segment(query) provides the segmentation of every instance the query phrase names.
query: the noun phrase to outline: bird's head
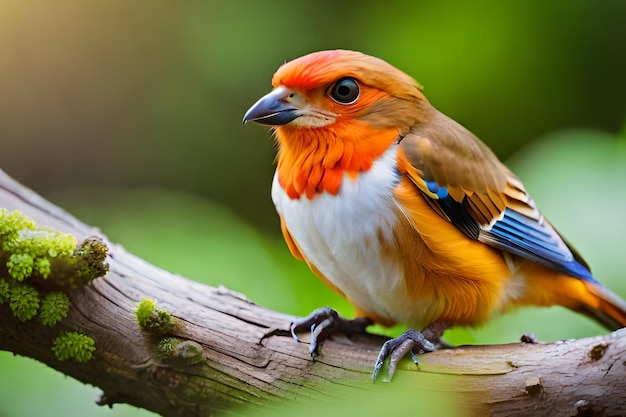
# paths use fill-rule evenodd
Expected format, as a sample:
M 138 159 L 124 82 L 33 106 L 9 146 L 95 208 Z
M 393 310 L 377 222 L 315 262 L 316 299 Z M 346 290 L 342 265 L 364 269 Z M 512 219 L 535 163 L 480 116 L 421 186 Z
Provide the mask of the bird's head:
M 278 143 L 277 167 L 278 181 L 290 198 L 296 199 L 305 194 L 310 200 L 323 191 L 335 196 L 346 177 L 354 181 L 361 172 L 368 171 L 379 157 L 414 126 L 427 122 L 432 117 L 434 110 L 423 95 L 419 84 L 409 76 L 380 59 L 357 52 L 342 50 L 333 50 L 312 53 L 282 65 L 273 76 L 273 91 L 260 99 L 245 113 L 244 120 L 272 126 Z
M 426 99 L 421 92 L 421 86 L 412 78 L 383 60 L 354 51 L 342 50 L 328 50 L 309 54 L 284 64 L 277 70 L 272 79 L 273 91 L 258 100 L 247 112 L 244 117 L 244 122 L 253 121 L 261 124 L 292 129 L 313 129 L 356 121 L 363 122 L 371 126 L 384 129 L 392 127 L 397 128 L 401 132 L 419 121 L 420 116 L 424 116 L 419 110 L 422 103 L 425 110 L 429 107 Z

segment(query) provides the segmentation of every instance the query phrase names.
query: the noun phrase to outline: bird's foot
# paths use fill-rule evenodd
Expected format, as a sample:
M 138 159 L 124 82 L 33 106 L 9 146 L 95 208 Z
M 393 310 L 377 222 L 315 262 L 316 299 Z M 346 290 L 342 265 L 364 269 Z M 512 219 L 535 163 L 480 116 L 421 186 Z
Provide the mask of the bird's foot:
M 369 319 L 364 317 L 353 319 L 347 319 L 342 317 L 334 310 L 328 307 L 323 307 L 316 310 L 307 317 L 295 321 L 291 324 L 290 329 L 292 337 L 298 342 L 300 342 L 296 332 L 303 330 L 309 330 L 311 334 L 309 352 L 313 360 L 319 355 L 321 344 L 335 332 L 342 332 L 347 335 L 365 332 L 365 328 L 374 323 Z
M 403 334 L 398 337 L 391 339 L 384 343 L 377 358 L 372 376 L 374 383 L 387 358 L 389 358 L 389 367 L 388 376 L 390 381 L 396 369 L 398 363 L 406 354 L 410 352 L 415 365 L 419 364 L 414 352 L 417 351 L 417 354 L 431 352 L 437 349 L 433 343 L 424 337 L 422 333 L 413 329 L 407 329 Z
M 408 329 L 401 335 L 384 343 L 377 358 L 372 376 L 372 380 L 375 382 L 379 373 L 383 366 L 386 359 L 389 358 L 389 363 L 388 378 L 391 380 L 395 372 L 398 363 L 406 354 L 410 352 L 413 362 L 418 366 L 418 360 L 415 352 L 419 354 L 431 352 L 440 349 L 444 349 L 454 347 L 442 339 L 443 332 L 449 327 L 449 323 L 445 322 L 439 322 L 430 325 L 422 332 L 412 329 Z

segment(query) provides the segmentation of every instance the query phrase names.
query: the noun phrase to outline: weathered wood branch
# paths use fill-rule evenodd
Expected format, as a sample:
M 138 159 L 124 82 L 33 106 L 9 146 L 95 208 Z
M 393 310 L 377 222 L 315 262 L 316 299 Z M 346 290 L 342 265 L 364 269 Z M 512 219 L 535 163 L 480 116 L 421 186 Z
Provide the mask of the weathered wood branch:
M 11 317 L 6 305 L 0 305 L 0 349 L 31 357 L 81 381 L 100 387 L 104 391 L 101 404 L 128 403 L 154 411 L 165 416 L 204 416 L 239 405 L 265 405 L 271 400 L 330 396 L 333 384 L 348 381 L 352 391 L 375 389 L 370 380 L 370 372 L 383 338 L 372 335 L 361 335 L 350 338 L 338 337 L 325 343 L 322 356 L 313 364 L 309 358 L 307 345 L 295 343 L 286 332 L 293 317 L 268 310 L 225 288 L 212 288 L 164 271 L 130 254 L 118 245 L 108 242 L 110 249 L 110 272 L 87 287 L 71 293 L 72 306 L 68 318 L 52 329 L 33 320 L 23 323 Z M 547 344 L 517 344 L 463 347 L 422 355 L 419 369 L 409 363 L 412 372 L 398 371 L 392 385 L 408 381 L 416 389 L 449 391 L 459 398 L 468 415 L 523 416 L 626 415 L 626 329 L 605 336 Z M 101 234 L 17 183 L 0 170 L 0 207 L 22 211 L 41 225 L 72 233 L 79 238 Z M 170 334 L 181 340 L 172 357 L 164 358 L 157 346 L 162 337 L 147 334 L 139 329 L 133 312 L 143 298 L 151 298 L 175 317 L 177 325 Z M 52 339 L 60 329 L 81 329 L 96 340 L 95 359 L 84 364 L 57 360 L 50 348 Z

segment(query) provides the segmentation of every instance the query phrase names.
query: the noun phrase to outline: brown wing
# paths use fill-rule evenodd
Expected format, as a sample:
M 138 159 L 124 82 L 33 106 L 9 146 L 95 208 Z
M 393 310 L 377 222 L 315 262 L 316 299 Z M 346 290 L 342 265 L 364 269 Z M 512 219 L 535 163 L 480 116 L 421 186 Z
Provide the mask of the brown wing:
M 532 217 L 540 216 L 533 204 L 529 204 L 530 200 L 520 181 L 502 164 L 489 148 L 465 128 L 439 112 L 428 128 L 419 127 L 412 129 L 400 143 L 409 163 L 416 169 L 417 178 L 412 179 L 427 194 L 435 194 L 438 188 L 445 187 L 449 195 L 455 202 L 464 204 L 466 209 L 473 220 L 482 226 L 489 225 L 494 219 L 498 219 L 507 206 L 514 206 L 516 210 L 521 211 Z M 429 196 L 436 199 L 434 195 Z
M 400 141 L 401 151 L 398 163 L 399 169 L 414 182 L 434 210 L 456 226 L 468 236 L 489 245 L 538 262 L 556 270 L 590 281 L 595 281 L 582 259 L 574 254 L 556 231 L 543 217 L 519 180 L 498 159 L 488 147 L 466 129 L 441 113 L 437 113 L 428 127 L 416 126 Z

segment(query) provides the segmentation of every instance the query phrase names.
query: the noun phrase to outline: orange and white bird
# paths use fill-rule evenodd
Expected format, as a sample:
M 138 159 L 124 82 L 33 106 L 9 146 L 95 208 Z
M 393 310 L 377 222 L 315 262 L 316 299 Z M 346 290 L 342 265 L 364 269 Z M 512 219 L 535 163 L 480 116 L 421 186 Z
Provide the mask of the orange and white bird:
M 374 380 L 388 354 L 399 358 L 413 348 L 422 353 L 436 348 L 445 329 L 450 326 L 480 324 L 497 314 L 522 305 L 546 306 L 561 305 L 592 317 L 611 330 L 626 325 L 626 303 L 592 277 L 587 264 L 542 215 L 520 181 L 473 133 L 432 107 L 415 80 L 383 60 L 354 51 L 330 50 L 310 54 L 283 64 L 272 77 L 273 91 L 256 102 L 244 116 L 244 120 L 272 126 L 278 143 L 277 167 L 272 186 L 272 198 L 280 218 L 283 235 L 293 256 L 306 262 L 313 273 L 356 306 L 357 319 L 345 320 L 328 307 L 292 324 L 292 331 L 312 327 L 311 355 L 316 356 L 320 342 L 333 331 L 363 329 L 372 322 L 388 325 L 402 323 L 415 327 L 385 344 L 375 366 Z M 397 363 L 390 363 L 391 376 Z

